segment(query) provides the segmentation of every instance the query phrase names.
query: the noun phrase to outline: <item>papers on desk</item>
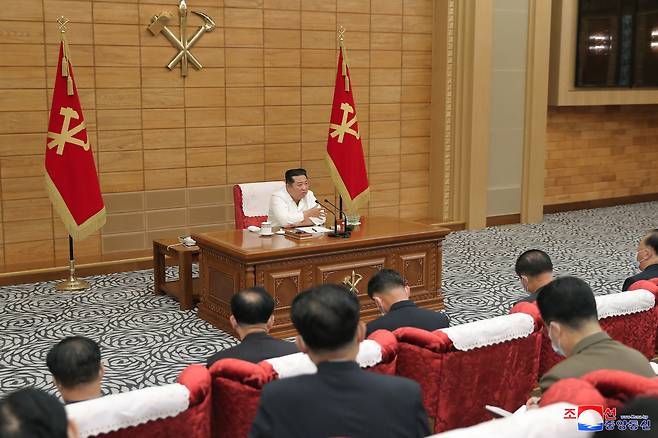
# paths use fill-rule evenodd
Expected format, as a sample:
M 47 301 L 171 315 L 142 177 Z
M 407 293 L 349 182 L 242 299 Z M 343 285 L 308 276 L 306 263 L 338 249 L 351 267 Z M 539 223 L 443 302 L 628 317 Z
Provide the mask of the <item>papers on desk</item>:
M 651 367 L 654 372 L 654 373 L 658 375 L 658 364 L 653 362 L 649 362 Z
M 297 227 L 296 230 L 299 230 L 304 232 L 316 234 L 319 233 L 326 233 L 331 232 L 334 230 L 321 226 L 308 226 L 306 227 Z

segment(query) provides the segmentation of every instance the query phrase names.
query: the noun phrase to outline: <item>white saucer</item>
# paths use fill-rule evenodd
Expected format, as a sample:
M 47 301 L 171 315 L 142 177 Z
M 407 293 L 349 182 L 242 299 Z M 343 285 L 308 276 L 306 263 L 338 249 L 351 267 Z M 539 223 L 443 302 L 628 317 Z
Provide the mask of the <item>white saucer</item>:
M 274 235 L 274 232 L 266 233 L 264 233 L 260 232 L 259 235 L 263 237 L 268 237 Z
M 285 233 L 286 232 L 282 229 L 279 230 L 273 234 L 281 235 L 284 235 Z

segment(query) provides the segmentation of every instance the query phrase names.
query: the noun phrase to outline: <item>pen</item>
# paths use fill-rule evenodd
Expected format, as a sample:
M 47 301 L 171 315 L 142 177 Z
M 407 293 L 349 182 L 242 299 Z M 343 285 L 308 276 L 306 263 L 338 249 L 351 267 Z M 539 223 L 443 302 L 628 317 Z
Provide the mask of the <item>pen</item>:
M 311 227 L 312 230 L 317 233 L 318 231 L 313 227 Z

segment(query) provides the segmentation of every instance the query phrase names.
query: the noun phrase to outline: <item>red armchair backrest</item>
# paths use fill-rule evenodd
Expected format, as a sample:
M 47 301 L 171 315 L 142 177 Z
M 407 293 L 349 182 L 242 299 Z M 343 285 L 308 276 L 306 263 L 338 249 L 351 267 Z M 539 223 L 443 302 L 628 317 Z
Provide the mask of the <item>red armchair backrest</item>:
M 254 215 L 250 216 L 246 214 L 243 208 L 243 186 L 260 187 L 262 186 L 262 192 L 259 188 L 260 193 L 266 193 L 268 194 L 277 189 L 278 182 L 262 182 L 258 183 L 238 184 L 233 186 L 234 214 L 235 225 L 236 229 L 245 229 L 250 226 L 260 226 L 262 222 L 267 220 L 269 204 L 262 205 L 262 214 Z M 283 186 L 283 182 L 280 182 L 281 186 Z
M 536 323 L 529 335 L 464 351 L 457 349 L 447 334 L 440 330 L 429 332 L 414 328 L 401 328 L 394 332 L 399 342 L 398 365 L 398 374 L 419 382 L 423 391 L 424 403 L 428 416 L 434 420 L 434 431 L 438 432 L 472 425 L 491 418 L 484 408 L 486 404 L 496 405 L 509 410 L 515 410 L 526 401 L 535 384 L 539 360 L 540 335 Z M 482 337 L 496 338 L 496 333 L 474 324 L 473 329 L 474 334 L 482 333 Z
M 602 405 L 606 407 L 617 407 L 634 398 L 640 396 L 658 397 L 658 379 L 645 377 L 618 370 L 597 370 L 578 378 L 563 379 L 553 384 L 543 395 L 539 405 L 543 406 L 560 402 L 567 402 L 579 405 L 586 404 Z
M 216 438 L 236 438 L 247 437 L 254 419 L 256 415 L 262 387 L 269 382 L 278 378 L 277 373 L 269 362 L 265 361 L 255 364 L 236 359 L 223 359 L 214 363 L 210 369 L 210 373 L 212 381 L 213 404 L 213 421 L 212 436 Z M 367 337 L 380 345 L 382 357 L 381 361 L 375 365 L 365 369 L 372 372 L 376 372 L 381 374 L 394 375 L 396 371 L 398 348 L 398 342 L 393 334 L 384 330 L 378 330 Z
M 211 398 L 210 375 L 207 369 L 201 365 L 190 365 L 178 376 L 178 384 L 185 386 L 189 392 L 189 405 L 187 409 L 174 416 L 163 418 L 157 418 L 158 412 L 154 412 L 156 419 L 131 426 L 121 428 L 110 432 L 92 435 L 99 438 L 178 438 L 182 436 L 193 438 L 211 438 Z M 105 414 L 114 407 L 122 414 L 118 416 L 123 418 L 125 410 L 120 403 L 114 403 L 110 402 L 104 410 Z M 79 402 L 75 408 L 85 408 L 85 402 Z M 138 394 L 141 390 L 136 390 L 126 394 Z

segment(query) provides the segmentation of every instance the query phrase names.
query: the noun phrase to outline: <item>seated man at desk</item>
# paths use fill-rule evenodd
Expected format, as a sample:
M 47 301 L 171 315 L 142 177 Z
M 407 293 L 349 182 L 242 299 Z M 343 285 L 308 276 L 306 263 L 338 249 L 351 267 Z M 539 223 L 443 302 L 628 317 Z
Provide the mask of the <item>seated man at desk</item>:
M 268 221 L 271 222 L 273 227 L 287 227 L 308 226 L 317 225 L 324 222 L 325 216 L 324 209 L 317 203 L 313 192 L 309 190 L 309 183 L 305 169 L 300 168 L 296 169 L 290 169 L 285 172 L 285 187 L 274 192 L 270 199 Z M 309 218 L 320 218 L 322 220 L 315 223 Z

